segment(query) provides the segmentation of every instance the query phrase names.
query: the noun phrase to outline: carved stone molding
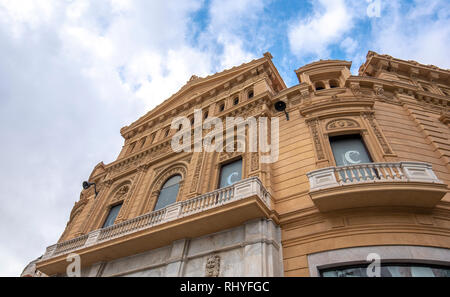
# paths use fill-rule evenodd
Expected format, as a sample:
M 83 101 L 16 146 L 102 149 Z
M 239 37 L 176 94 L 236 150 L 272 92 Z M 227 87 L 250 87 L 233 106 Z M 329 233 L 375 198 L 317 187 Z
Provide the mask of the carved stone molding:
M 374 85 L 374 92 L 376 97 L 384 97 L 384 89 L 382 85 Z
M 372 113 L 365 113 L 364 116 L 368 121 L 377 139 L 383 150 L 384 154 L 393 154 L 393 153 L 387 142 L 375 122 L 374 114 Z
M 250 171 L 255 171 L 259 169 L 259 156 L 258 152 L 252 152 L 251 155 L 251 166 Z
M 177 164 L 175 166 L 165 170 L 164 173 L 159 176 L 156 180 L 152 186 L 152 190 L 160 190 L 161 187 L 164 182 L 172 176 L 177 174 L 181 174 L 183 181 L 186 175 L 186 169 L 183 165 Z
M 197 187 L 201 170 L 203 162 L 203 159 L 204 155 L 202 154 L 200 154 L 198 158 L 194 173 L 194 174 L 191 185 L 190 192 L 191 193 L 195 192 L 197 189 Z
M 212 255 L 208 257 L 206 263 L 206 267 L 205 276 L 208 277 L 219 277 L 220 273 L 220 263 L 221 259 L 219 255 Z
M 310 128 L 313 139 L 314 144 L 316 151 L 318 161 L 319 160 L 323 160 L 325 159 L 325 155 L 322 144 L 320 138 L 321 138 L 319 132 L 319 123 L 317 119 L 312 119 L 308 121 L 307 122 Z
M 118 201 L 124 200 L 126 196 L 129 193 L 130 189 L 130 185 L 128 184 L 126 184 L 122 186 L 116 191 L 111 200 L 111 203 L 115 203 Z
M 355 96 L 358 96 L 362 94 L 359 82 L 353 82 L 350 84 L 350 88 L 352 92 Z
M 329 122 L 328 123 L 326 126 L 326 130 L 346 129 L 353 128 L 358 128 L 360 127 L 359 123 L 354 120 L 350 119 L 337 119 Z

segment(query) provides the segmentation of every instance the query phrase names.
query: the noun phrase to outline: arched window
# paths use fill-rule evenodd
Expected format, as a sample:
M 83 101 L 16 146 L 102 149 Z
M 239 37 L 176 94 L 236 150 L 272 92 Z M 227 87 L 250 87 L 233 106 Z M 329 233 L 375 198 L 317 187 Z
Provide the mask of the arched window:
M 114 223 L 122 206 L 122 203 L 121 203 L 110 208 L 108 215 L 104 223 L 102 228 L 105 228 L 114 225 Z
M 250 99 L 254 97 L 254 93 L 252 89 L 251 91 L 248 92 L 248 99 Z
M 233 102 L 234 105 L 238 105 L 239 103 L 239 99 L 240 98 L 236 97 Z
M 339 87 L 339 83 L 335 80 L 330 80 L 329 82 L 330 88 L 337 88 Z
M 179 189 L 179 184 L 181 180 L 181 175 L 175 175 L 168 179 L 163 186 L 160 191 L 156 205 L 154 209 L 154 211 L 164 208 L 167 206 L 176 202 L 177 197 Z
M 321 82 L 317 82 L 316 84 L 315 82 L 315 87 L 316 91 L 322 90 L 326 88 L 325 87 L 323 83 Z

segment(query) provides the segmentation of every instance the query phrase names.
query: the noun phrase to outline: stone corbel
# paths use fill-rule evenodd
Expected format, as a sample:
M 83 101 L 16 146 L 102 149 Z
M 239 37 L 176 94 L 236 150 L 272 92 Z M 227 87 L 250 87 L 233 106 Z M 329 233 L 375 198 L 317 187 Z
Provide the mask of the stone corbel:
M 350 88 L 353 94 L 353 95 L 358 96 L 362 94 L 360 86 L 360 83 L 358 82 L 351 82 L 350 84 Z
M 439 78 L 439 73 L 431 71 L 430 72 L 428 75 L 429 80 L 432 82 L 434 82 L 438 80 Z
M 391 61 L 390 60 L 389 66 L 390 70 L 389 68 L 390 72 L 392 72 L 397 73 L 398 71 L 399 63 Z
M 448 110 L 442 112 L 440 117 L 439 119 L 442 123 L 446 125 L 450 125 L 450 111 Z
M 384 90 L 383 85 L 377 84 L 376 83 L 373 87 L 374 91 L 376 97 L 380 98 L 384 98 L 385 97 L 384 94 Z

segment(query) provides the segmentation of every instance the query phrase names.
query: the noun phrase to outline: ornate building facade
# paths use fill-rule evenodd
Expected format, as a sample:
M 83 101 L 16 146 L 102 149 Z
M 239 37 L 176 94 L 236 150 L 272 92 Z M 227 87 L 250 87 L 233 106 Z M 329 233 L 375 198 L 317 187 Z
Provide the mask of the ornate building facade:
M 356 77 L 350 73 L 351 62 L 335 60 L 315 62 L 295 70 L 300 84 L 287 88 L 272 61 L 272 56 L 267 52 L 262 58 L 204 78 L 194 76 L 175 94 L 129 126 L 120 129 L 125 143 L 117 159 L 110 164 L 98 163 L 88 181 L 96 184 L 98 196 L 93 187 L 83 190 L 58 243 L 48 247 L 44 255 L 33 264 L 33 270 L 50 275 L 66 275 L 67 255 L 75 253 L 81 257 L 81 276 L 331 276 L 364 275 L 369 255 L 379 255 L 382 276 L 450 275 L 450 195 L 448 191 L 450 180 L 450 70 L 370 52 Z M 273 163 L 260 162 L 267 152 L 232 149 L 242 146 L 249 148 L 249 135 L 234 137 L 224 151 L 190 151 L 174 152 L 171 147 L 172 138 L 177 132 L 199 133 L 203 140 L 207 132 L 200 122 L 219 117 L 224 123 L 227 117 L 278 119 L 279 128 L 268 125 L 269 139 L 279 139 L 279 148 L 272 147 L 278 157 Z M 172 119 L 184 116 L 193 124 L 172 129 Z M 195 110 L 202 110 L 200 116 L 195 116 Z

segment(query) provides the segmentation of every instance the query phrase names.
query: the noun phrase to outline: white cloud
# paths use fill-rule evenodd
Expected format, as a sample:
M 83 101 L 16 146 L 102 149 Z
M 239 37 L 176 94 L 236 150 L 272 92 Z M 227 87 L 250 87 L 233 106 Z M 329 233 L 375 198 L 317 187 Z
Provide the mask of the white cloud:
M 351 37 L 347 37 L 340 43 L 340 47 L 345 51 L 347 55 L 350 55 L 354 53 L 358 48 L 358 42 L 352 38 Z
M 266 44 L 265 40 L 258 39 L 260 36 L 258 29 L 261 29 L 261 17 L 265 6 L 270 1 L 264 0 L 235 0 L 229 1 L 213 0 L 210 5 L 209 11 L 210 23 L 207 30 L 202 35 L 202 42 L 209 47 L 214 44 L 218 45 L 214 51 L 216 53 L 218 48 L 221 48 L 221 55 L 215 58 L 218 66 L 217 71 L 244 63 L 261 56 L 261 50 L 256 54 L 250 50 L 257 45 Z
M 288 31 L 289 42 L 291 51 L 298 56 L 302 56 L 313 55 L 322 58 L 328 57 L 330 53 L 329 46 L 341 40 L 343 35 L 349 31 L 354 25 L 354 17 L 353 12 L 348 4 L 343 0 L 320 0 L 314 3 L 314 13 L 305 19 L 301 18 L 291 25 Z
M 428 64 L 433 64 L 442 68 L 450 68 L 450 58 L 448 54 L 450 50 L 450 2 L 443 0 L 436 0 L 434 1 L 416 1 L 408 8 L 401 6 L 394 2 L 386 2 L 381 19 L 373 23 L 372 30 L 372 39 L 370 43 L 372 48 L 377 52 L 388 54 L 397 58 L 408 60 L 415 60 L 421 63 Z
M 204 76 L 219 70 L 225 65 L 230 67 L 249 60 L 254 55 L 246 49 L 240 34 L 244 32 L 237 27 L 232 30 L 218 26 L 219 20 L 211 22 L 209 34 L 197 44 L 191 44 L 192 14 L 202 6 L 204 1 L 158 1 L 136 0 L 67 1 L 45 0 L 36 1 L 0 0 L 0 54 L 7 59 L 0 59 L 0 132 L 7 141 L 0 149 L 0 197 L 3 206 L 0 210 L 0 225 L 15 227 L 0 229 L 0 236 L 7 239 L 2 246 L 0 275 L 18 275 L 28 262 L 40 256 L 48 245 L 54 244 L 62 233 L 74 203 L 78 200 L 82 181 L 88 177 L 96 164 L 101 161 L 108 163 L 116 158 L 123 142 L 119 132 L 121 127 L 129 124 L 174 93 L 194 74 Z M 236 22 L 232 10 L 220 17 L 222 24 Z M 256 7 L 253 0 L 248 2 L 237 10 L 242 15 L 252 15 L 244 10 Z M 216 9 L 220 2 L 216 0 L 211 7 L 211 13 L 220 14 Z M 209 47 L 209 43 L 224 46 L 219 55 L 216 46 Z
M 184 1 L 180 3 L 165 1 L 134 1 L 129 6 L 117 1 L 6 1 L 0 0 L 0 54 L 6 59 L 0 59 L 0 132 L 6 140 L 0 149 L 0 197 L 2 204 L 0 211 L 0 225 L 15 227 L 0 229 L 0 236 L 7 239 L 2 244 L 0 275 L 18 275 L 28 262 L 40 256 L 48 245 L 54 244 L 62 233 L 74 203 L 78 200 L 82 181 L 87 178 L 95 165 L 102 160 L 107 163 L 115 160 L 123 143 L 119 130 L 165 99 L 183 85 L 192 73 L 206 74 L 210 72 L 210 55 L 191 47 L 186 41 L 190 13 L 199 7 L 199 1 Z M 124 68 L 122 81 L 118 70 Z M 141 88 L 135 89 L 136 84 L 142 84 Z

